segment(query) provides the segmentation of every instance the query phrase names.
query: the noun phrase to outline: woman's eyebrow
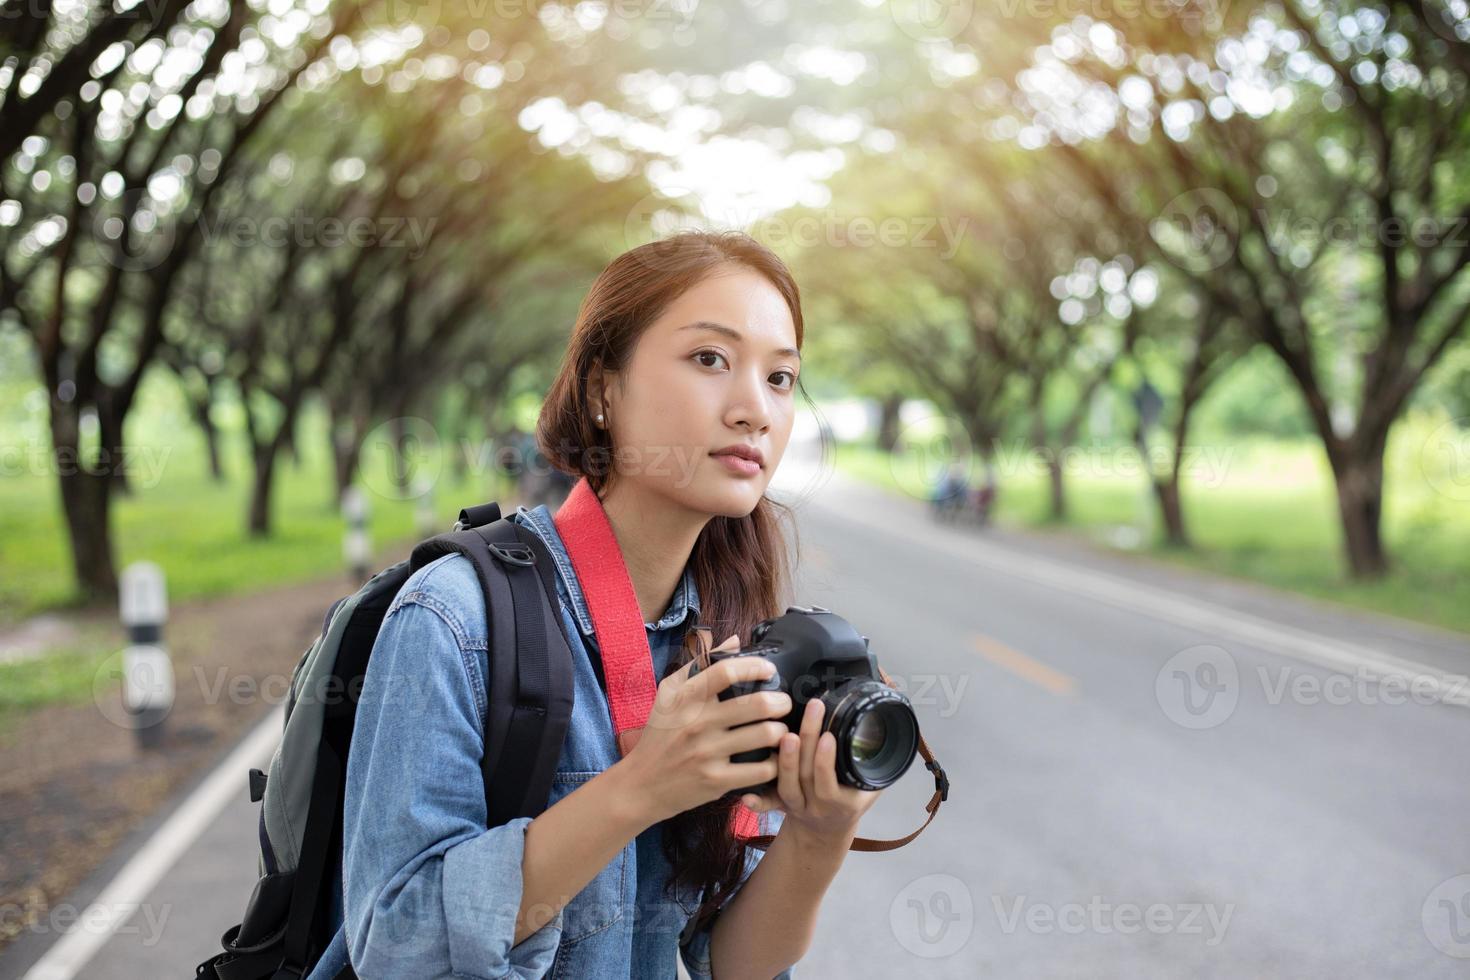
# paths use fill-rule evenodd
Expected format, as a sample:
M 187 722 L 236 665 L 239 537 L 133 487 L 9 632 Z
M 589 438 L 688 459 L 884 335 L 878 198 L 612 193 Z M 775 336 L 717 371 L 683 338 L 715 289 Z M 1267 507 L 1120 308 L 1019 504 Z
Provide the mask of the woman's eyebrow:
M 732 328 L 725 325 L 708 321 L 696 321 L 679 328 L 680 331 L 691 329 L 706 329 L 725 335 L 737 342 L 743 342 L 743 335 Z M 793 356 L 800 360 L 802 356 L 797 349 L 789 347 L 777 348 L 773 353 L 784 355 Z

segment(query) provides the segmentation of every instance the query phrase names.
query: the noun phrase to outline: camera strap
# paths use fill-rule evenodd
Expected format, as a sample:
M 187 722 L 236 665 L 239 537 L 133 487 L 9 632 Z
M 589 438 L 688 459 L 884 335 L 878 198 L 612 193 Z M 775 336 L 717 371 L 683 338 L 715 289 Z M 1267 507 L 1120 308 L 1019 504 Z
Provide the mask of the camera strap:
M 553 519 L 569 557 L 589 609 L 606 683 L 609 708 L 619 755 L 625 757 L 634 747 L 653 709 L 657 687 L 645 625 L 624 559 L 600 499 L 584 477 L 577 481 Z M 750 838 L 758 832 L 758 814 L 741 804 L 732 813 L 732 825 L 737 838 Z

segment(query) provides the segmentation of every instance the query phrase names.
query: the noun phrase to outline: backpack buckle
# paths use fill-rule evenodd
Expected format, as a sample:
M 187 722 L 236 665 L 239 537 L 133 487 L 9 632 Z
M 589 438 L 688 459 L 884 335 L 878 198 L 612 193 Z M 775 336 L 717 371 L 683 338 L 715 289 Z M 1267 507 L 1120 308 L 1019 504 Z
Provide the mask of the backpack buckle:
M 530 547 L 523 543 L 504 544 L 496 542 L 487 542 L 488 550 L 497 558 L 505 563 L 523 567 L 533 567 L 535 560 L 534 553 Z

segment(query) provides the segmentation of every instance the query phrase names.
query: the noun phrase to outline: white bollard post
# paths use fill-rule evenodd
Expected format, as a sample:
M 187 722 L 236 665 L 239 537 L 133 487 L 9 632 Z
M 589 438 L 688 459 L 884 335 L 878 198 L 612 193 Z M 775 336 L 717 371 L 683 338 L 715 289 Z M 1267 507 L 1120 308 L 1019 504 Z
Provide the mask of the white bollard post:
M 163 644 L 162 634 L 167 618 L 166 580 L 160 567 L 152 562 L 136 562 L 124 569 L 120 579 L 120 617 L 130 645 L 123 651 L 123 695 L 125 709 L 132 718 L 140 747 L 147 749 L 155 748 L 163 738 L 162 723 L 172 707 L 175 693 L 174 676 L 170 659 Z
M 358 582 L 364 582 L 370 577 L 369 564 L 371 560 L 371 544 L 366 525 L 368 513 L 367 501 L 360 489 L 354 486 L 343 492 L 342 509 L 347 525 L 344 541 L 344 556 L 350 572 Z

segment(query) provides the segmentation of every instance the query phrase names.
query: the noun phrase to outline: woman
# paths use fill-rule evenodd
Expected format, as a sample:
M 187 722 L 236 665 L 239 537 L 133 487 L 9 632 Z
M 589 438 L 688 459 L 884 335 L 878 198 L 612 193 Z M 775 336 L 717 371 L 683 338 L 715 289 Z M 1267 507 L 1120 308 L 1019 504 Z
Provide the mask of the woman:
M 537 442 L 555 466 L 582 479 L 614 534 L 644 622 L 658 692 L 637 742 L 621 754 L 595 670 L 597 638 L 583 586 L 548 508 L 519 509 L 513 518 L 540 535 L 556 562 L 559 608 L 574 657 L 575 705 L 546 811 L 486 830 L 480 761 L 487 627 L 476 578 L 464 557 L 445 557 L 418 571 L 395 598 L 382 627 L 360 698 L 348 767 L 344 827 L 344 929 L 333 943 L 364 978 L 541 976 L 673 978 L 677 950 L 692 977 L 783 977 L 809 947 L 820 902 L 849 848 L 860 817 L 879 796 L 837 783 L 834 736 L 822 733 L 822 703 L 814 700 L 796 733 L 780 722 L 792 705 L 781 692 L 719 701 L 728 684 L 771 677 L 775 668 L 761 658 L 735 658 L 689 676 L 696 620 L 734 650 L 757 622 L 785 611 L 788 568 L 776 505 L 764 493 L 792 434 L 803 323 L 797 287 L 779 258 L 744 234 L 690 232 L 630 250 L 601 272 L 582 305 L 564 362 L 541 411 Z M 776 792 L 740 798 L 776 838 L 764 853 L 741 843 L 731 792 L 775 780 Z M 731 763 L 733 753 L 764 747 L 776 749 L 765 762 Z M 404 688 L 423 693 L 405 710 Z M 324 962 L 310 976 L 335 976 Z

